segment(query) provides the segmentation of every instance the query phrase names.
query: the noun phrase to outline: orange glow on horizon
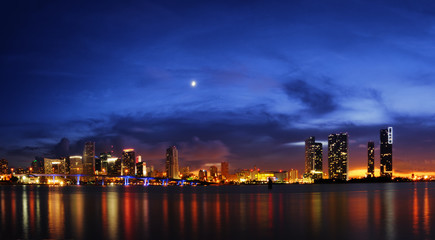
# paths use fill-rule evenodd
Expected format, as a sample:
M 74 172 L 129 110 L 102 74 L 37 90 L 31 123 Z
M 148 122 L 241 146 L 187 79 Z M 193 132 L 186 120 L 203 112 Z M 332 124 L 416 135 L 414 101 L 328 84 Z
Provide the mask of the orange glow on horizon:
M 129 148 L 127 149 L 123 149 L 123 152 L 132 152 L 135 150 L 133 148 Z
M 400 177 L 411 178 L 411 177 L 413 173 L 415 176 L 426 176 L 424 175 L 431 176 L 435 176 L 435 172 L 429 172 L 417 171 L 405 173 L 406 172 L 397 172 L 393 171 L 393 177 Z M 355 169 L 349 170 L 349 179 L 354 178 L 363 178 L 365 177 L 367 173 L 367 169 L 363 168 L 359 168 L 361 169 Z M 376 169 L 375 172 L 375 177 L 379 177 L 380 175 L 379 169 Z

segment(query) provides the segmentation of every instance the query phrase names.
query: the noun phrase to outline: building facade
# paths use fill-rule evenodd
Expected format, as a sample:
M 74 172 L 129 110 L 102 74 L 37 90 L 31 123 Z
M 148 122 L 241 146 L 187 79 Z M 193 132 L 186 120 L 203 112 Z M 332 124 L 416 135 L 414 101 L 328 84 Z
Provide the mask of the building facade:
M 328 137 L 328 157 L 329 175 L 329 179 L 333 179 L 337 180 L 346 181 L 348 180 L 348 133 L 340 133 L 338 134 L 330 134 Z
M 8 174 L 9 171 L 8 162 L 6 159 L 1 159 L 0 162 L 0 174 Z
M 199 169 L 198 177 L 200 181 L 207 181 L 207 170 L 201 169 L 200 171 Z
M 83 173 L 87 175 L 94 175 L 95 173 L 95 142 L 86 142 L 84 147 L 83 158 Z
M 367 147 L 368 153 L 368 162 L 367 173 L 367 177 L 374 177 L 374 173 L 375 165 L 374 166 L 375 160 L 375 148 L 374 143 L 373 141 L 369 141 L 368 144 L 368 149 Z
M 180 179 L 179 175 L 178 156 L 178 151 L 176 147 L 174 146 L 170 147 L 166 150 L 166 176 L 169 178 L 176 179 Z
M 393 147 L 393 128 L 391 127 L 386 128 L 388 129 L 381 129 L 380 132 L 380 176 L 382 177 L 386 177 L 391 178 L 393 173 L 393 151 L 392 153 Z
M 70 174 L 83 174 L 83 167 L 82 156 L 70 156 L 69 159 L 70 165 L 69 163 L 69 168 Z
M 217 178 L 218 176 L 218 168 L 215 166 L 211 166 L 209 170 L 210 170 L 210 177 L 213 178 Z
M 136 159 L 134 149 L 124 149 L 122 155 L 122 169 L 121 174 L 127 176 L 134 176 L 135 174 L 135 164 Z
M 44 158 L 44 173 L 47 174 L 66 174 L 66 163 L 65 159 L 54 159 Z
M 223 178 L 227 179 L 229 175 L 229 166 L 228 162 L 221 162 L 221 174 Z
M 323 173 L 323 147 L 322 143 L 316 143 L 315 141 L 315 137 L 312 136 L 305 140 L 305 176 L 314 179 L 322 179 Z

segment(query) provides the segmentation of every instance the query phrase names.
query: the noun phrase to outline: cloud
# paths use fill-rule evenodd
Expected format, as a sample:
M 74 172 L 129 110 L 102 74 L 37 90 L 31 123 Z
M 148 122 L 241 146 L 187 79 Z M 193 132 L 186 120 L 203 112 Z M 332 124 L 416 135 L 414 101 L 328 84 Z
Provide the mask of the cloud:
M 332 93 L 321 89 L 302 80 L 295 80 L 288 83 L 284 84 L 284 90 L 289 97 L 298 99 L 307 106 L 307 114 L 317 115 L 321 115 L 326 114 L 332 112 L 337 109 L 337 105 L 334 101 L 334 97 Z

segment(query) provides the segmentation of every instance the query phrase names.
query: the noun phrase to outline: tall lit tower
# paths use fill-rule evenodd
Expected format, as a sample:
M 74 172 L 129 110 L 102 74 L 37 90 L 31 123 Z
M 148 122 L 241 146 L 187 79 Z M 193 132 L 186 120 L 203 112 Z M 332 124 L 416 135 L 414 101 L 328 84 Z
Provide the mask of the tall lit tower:
M 229 174 L 229 166 L 228 162 L 221 162 L 221 175 L 226 178 L 228 178 Z
M 367 173 L 367 177 L 374 177 L 374 170 L 375 154 L 375 150 L 374 143 L 373 141 L 369 141 L 368 144 L 368 149 L 367 147 L 368 153 L 368 164 Z
M 380 171 L 381 177 L 387 177 L 391 178 L 392 177 L 393 169 L 392 164 L 393 160 L 392 155 L 393 133 L 393 128 L 391 127 L 386 128 L 388 129 L 381 129 L 380 132 Z
M 312 136 L 305 140 L 305 175 L 309 175 L 311 178 L 316 179 L 321 179 L 323 175 L 322 164 L 323 166 L 323 147 L 322 143 L 316 143 L 315 141 L 315 137 Z
M 178 151 L 175 146 L 171 146 L 173 147 L 169 147 L 166 151 L 166 170 L 167 176 L 168 178 L 179 179 L 179 175 L 178 156 Z
M 346 181 L 348 180 L 348 133 L 340 133 L 338 134 L 330 134 L 328 137 L 328 154 L 329 176 L 330 179 L 334 179 Z
M 121 164 L 122 168 L 121 173 L 123 175 L 130 176 L 134 176 L 135 174 L 135 163 L 136 159 L 135 157 L 135 153 L 134 149 L 123 149 Z
M 84 147 L 83 158 L 83 173 L 87 175 L 94 175 L 95 171 L 95 142 L 86 142 Z

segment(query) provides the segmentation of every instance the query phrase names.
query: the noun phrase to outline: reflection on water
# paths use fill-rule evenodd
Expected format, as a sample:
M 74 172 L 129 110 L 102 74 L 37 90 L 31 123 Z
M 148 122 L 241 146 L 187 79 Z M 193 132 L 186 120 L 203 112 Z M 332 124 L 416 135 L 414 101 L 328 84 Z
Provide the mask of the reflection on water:
M 42 186 L 0 186 L 0 225 L 2 238 L 12 238 L 81 239 L 85 238 L 128 239 L 142 238 L 149 239 L 192 238 L 221 239 L 277 237 L 309 239 L 314 238 L 341 239 L 435 239 L 434 233 L 431 228 L 435 227 L 434 221 L 435 183 L 403 183 L 401 184 L 353 184 L 331 185 L 277 185 L 271 191 L 265 186 L 247 186 L 185 187 L 168 186 L 130 187 L 70 186 L 64 187 Z

